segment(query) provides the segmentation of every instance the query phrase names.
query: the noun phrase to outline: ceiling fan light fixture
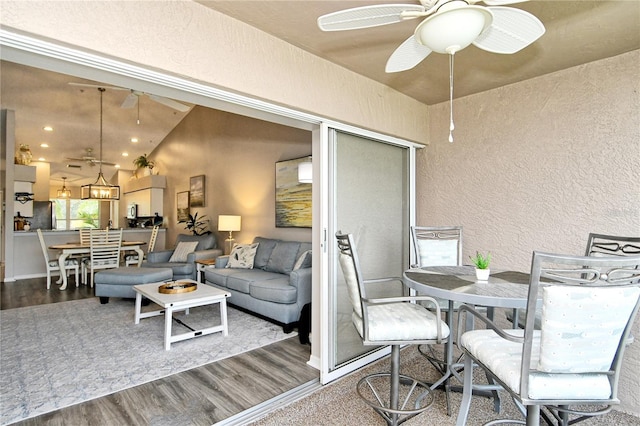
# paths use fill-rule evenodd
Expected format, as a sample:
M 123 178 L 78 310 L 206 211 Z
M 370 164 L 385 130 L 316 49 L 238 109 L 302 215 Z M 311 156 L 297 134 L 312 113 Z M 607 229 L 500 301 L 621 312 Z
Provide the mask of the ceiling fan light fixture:
M 81 186 L 81 199 L 119 200 L 120 196 L 120 186 L 109 184 L 104 177 L 102 171 L 102 153 L 103 131 L 103 94 L 105 89 L 99 86 L 98 90 L 100 93 L 100 154 L 99 163 L 100 167 L 98 177 L 95 183 Z
M 419 43 L 438 53 L 445 54 L 452 54 L 469 46 L 493 21 L 493 15 L 489 9 L 479 6 L 471 6 L 463 2 L 454 1 L 445 5 L 435 14 L 427 18 L 417 26 L 414 34 Z M 442 10 L 447 5 L 449 10 Z

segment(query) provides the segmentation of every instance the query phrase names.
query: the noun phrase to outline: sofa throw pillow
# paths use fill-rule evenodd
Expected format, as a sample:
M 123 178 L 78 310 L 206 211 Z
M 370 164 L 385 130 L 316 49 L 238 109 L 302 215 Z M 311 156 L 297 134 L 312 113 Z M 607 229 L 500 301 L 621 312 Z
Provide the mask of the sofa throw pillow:
M 294 265 L 293 270 L 294 271 L 295 271 L 302 268 L 307 268 L 311 267 L 312 252 L 311 250 L 307 250 L 301 254 Z
M 198 241 L 194 241 L 192 242 L 179 242 L 176 247 L 172 255 L 169 260 L 169 262 L 186 262 L 188 254 L 194 252 L 198 244 Z
M 252 244 L 235 244 L 229 256 L 229 261 L 225 266 L 226 268 L 249 269 L 253 269 L 254 264 L 254 260 L 259 243 L 254 243 Z

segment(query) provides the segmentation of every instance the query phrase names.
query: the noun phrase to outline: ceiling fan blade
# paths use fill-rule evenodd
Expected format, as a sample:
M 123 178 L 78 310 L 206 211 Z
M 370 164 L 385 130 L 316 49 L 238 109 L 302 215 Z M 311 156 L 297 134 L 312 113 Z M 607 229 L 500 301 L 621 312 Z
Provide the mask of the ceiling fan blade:
M 83 158 L 79 158 L 67 157 L 66 160 L 70 161 L 79 162 L 83 162 L 87 160 Z
M 504 54 L 513 54 L 526 47 L 535 41 L 545 33 L 545 27 L 539 19 L 530 13 L 519 9 L 506 7 L 493 6 L 488 8 L 493 13 L 494 17 L 492 24 L 483 32 L 478 37 L 473 43 L 476 47 L 490 52 Z
M 395 23 L 408 19 L 412 19 L 419 16 L 403 16 L 402 12 L 409 12 L 415 14 L 424 13 L 425 9 L 423 6 L 412 4 L 398 4 L 394 5 L 386 4 L 380 5 L 372 5 L 343 10 L 320 16 L 317 20 L 318 27 L 324 31 L 336 31 L 349 30 L 373 27 Z
M 92 160 L 91 162 L 92 164 L 96 163 L 108 166 L 115 166 L 115 163 L 108 162 L 106 161 L 96 160 Z
M 480 2 L 484 3 L 488 6 L 498 6 L 507 5 L 525 2 L 530 1 L 528 0 L 468 0 L 469 4 L 474 4 Z
M 132 108 L 136 106 L 138 102 L 138 97 L 135 93 L 131 92 L 124 100 L 120 107 L 124 109 L 128 109 Z
M 391 73 L 403 71 L 413 68 L 427 57 L 432 51 L 431 49 L 419 43 L 415 37 L 412 34 L 408 39 L 403 42 L 392 54 L 389 58 L 386 65 L 385 70 L 387 73 Z
M 149 98 L 161 104 L 165 105 L 181 112 L 185 112 L 189 111 L 190 107 L 181 103 L 168 98 L 150 94 L 146 94 Z

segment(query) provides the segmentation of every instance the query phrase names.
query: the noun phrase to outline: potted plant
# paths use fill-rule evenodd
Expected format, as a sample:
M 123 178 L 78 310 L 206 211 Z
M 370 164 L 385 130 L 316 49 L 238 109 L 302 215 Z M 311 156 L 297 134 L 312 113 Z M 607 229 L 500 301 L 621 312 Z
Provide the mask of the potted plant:
M 133 160 L 133 164 L 138 168 L 136 169 L 143 169 L 144 171 L 144 175 L 150 175 L 152 174 L 152 170 L 156 163 L 148 158 L 146 153 L 142 155 Z
M 480 281 L 488 281 L 490 273 L 489 267 L 491 259 L 491 254 L 487 252 L 486 256 L 477 251 L 476 252 L 475 256 L 469 256 L 475 266 L 476 277 Z
M 208 220 L 202 220 L 207 216 L 205 215 L 201 216 L 198 220 L 198 214 L 196 211 L 195 215 L 188 214 L 188 220 L 182 220 L 177 223 L 185 223 L 185 229 L 189 230 L 192 234 L 197 236 L 202 235 L 210 234 L 211 232 L 210 230 L 206 229 L 208 225 Z

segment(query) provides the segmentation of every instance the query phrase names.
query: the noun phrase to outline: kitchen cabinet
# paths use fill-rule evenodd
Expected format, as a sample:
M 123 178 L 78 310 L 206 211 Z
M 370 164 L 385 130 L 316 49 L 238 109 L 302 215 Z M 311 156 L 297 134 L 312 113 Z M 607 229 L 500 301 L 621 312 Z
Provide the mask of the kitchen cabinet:
M 159 216 L 163 216 L 163 202 L 164 190 L 166 187 L 166 176 L 152 175 L 154 176 L 146 176 L 130 181 L 124 189 L 124 198 L 125 206 L 135 203 L 138 206 L 137 217 L 150 217 L 158 213 Z

